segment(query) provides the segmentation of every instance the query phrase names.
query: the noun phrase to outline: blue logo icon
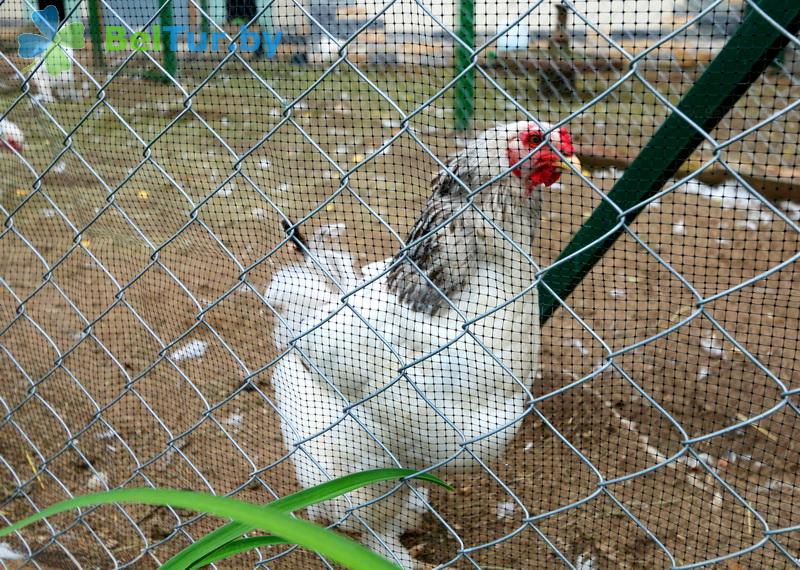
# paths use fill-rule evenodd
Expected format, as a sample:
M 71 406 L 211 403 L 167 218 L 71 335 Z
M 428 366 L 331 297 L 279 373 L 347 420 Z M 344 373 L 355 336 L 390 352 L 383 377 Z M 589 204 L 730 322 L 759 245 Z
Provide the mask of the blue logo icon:
M 50 5 L 41 10 L 33 12 L 31 17 L 34 24 L 43 35 L 24 33 L 18 37 L 19 49 L 19 56 L 26 59 L 35 59 L 33 66 L 40 58 L 44 60 L 44 66 L 49 75 L 57 75 L 71 68 L 72 62 L 63 48 L 78 49 L 83 48 L 85 44 L 84 33 L 84 25 L 79 22 L 67 23 L 59 29 L 58 10 L 54 5 Z

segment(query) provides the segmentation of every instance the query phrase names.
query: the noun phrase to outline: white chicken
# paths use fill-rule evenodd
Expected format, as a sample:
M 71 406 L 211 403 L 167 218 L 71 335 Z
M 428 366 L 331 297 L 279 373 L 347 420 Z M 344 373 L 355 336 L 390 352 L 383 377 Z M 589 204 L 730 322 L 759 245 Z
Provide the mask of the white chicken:
M 418 470 L 439 466 L 436 474 L 463 473 L 483 462 L 500 458 L 522 421 L 532 379 L 539 367 L 538 299 L 533 266 L 528 260 L 539 223 L 542 189 L 555 183 L 568 166 L 548 144 L 523 161 L 541 143 L 550 126 L 518 121 L 490 129 L 469 143 L 449 164 L 449 170 L 472 190 L 495 179 L 515 165 L 513 171 L 470 198 L 467 191 L 445 170 L 436 175 L 432 195 L 409 235 L 406 248 L 393 258 L 367 266 L 360 280 L 352 269 L 342 270 L 352 259 L 340 248 L 334 252 L 312 239 L 305 264 L 288 267 L 274 275 L 265 297 L 293 330 L 278 326 L 274 335 L 277 345 L 292 348 L 276 365 L 272 379 L 285 443 L 291 452 L 299 483 L 305 487 L 360 470 L 398 465 Z M 361 531 L 364 543 L 409 568 L 416 564 L 400 540 L 403 533 L 418 527 L 426 507 L 425 489 L 385 484 L 350 493 L 349 497 L 319 505 L 308 511 L 312 520 L 338 522 L 346 529 Z M 550 143 L 567 159 L 577 163 L 569 134 L 562 128 L 550 132 Z
M 22 151 L 25 139 L 23 131 L 14 123 L 7 119 L 0 120 L 0 151 L 4 150 L 9 152 L 12 148 L 18 152 Z

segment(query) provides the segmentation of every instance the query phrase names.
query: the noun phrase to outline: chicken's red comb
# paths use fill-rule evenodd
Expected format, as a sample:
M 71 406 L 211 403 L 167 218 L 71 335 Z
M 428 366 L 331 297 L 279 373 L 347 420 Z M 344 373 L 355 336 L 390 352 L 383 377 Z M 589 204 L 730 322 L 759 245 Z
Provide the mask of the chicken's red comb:
M 560 140 L 559 146 L 559 150 L 566 156 L 570 156 L 574 155 L 575 151 L 571 137 L 569 133 L 566 128 L 562 127 L 558 129 Z

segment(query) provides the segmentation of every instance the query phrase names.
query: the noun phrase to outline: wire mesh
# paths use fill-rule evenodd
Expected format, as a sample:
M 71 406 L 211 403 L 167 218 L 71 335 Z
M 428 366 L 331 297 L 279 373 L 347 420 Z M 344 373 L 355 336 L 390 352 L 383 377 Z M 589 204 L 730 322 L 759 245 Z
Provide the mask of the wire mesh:
M 797 179 L 800 88 L 797 36 L 717 127 L 630 224 L 621 213 L 622 236 L 540 331 L 536 289 L 567 243 L 654 132 L 756 3 L 718 0 L 555 1 L 475 3 L 475 47 L 458 32 L 459 4 L 405 0 L 302 3 L 296 0 L 98 0 L 99 24 L 129 41 L 139 31 L 142 49 L 59 48 L 70 68 L 52 76 L 42 58 L 24 60 L 17 50 L 17 35 L 36 31 L 30 15 L 53 4 L 61 21 L 90 24 L 88 0 L 5 0 L 0 6 L 0 307 L 0 517 L 6 524 L 76 494 L 125 486 L 164 486 L 202 490 L 264 502 L 327 478 L 371 467 L 398 465 L 435 472 L 456 486 L 453 494 L 414 484 L 378 487 L 308 511 L 303 515 L 339 527 L 406 567 L 509 568 L 787 568 L 800 566 L 798 331 L 797 265 L 800 225 Z M 0 548 L 3 567 L 154 567 L 220 523 L 195 513 L 160 507 L 114 506 L 57 516 L 18 533 Z M 316 554 L 275 546 L 235 558 L 230 567 L 334 567 Z M 570 158 L 569 140 L 583 165 L 526 188 L 527 166 L 546 154 Z M 453 129 L 458 81 L 474 73 L 474 114 L 468 131 Z M 458 46 L 469 54 L 469 70 L 453 72 Z

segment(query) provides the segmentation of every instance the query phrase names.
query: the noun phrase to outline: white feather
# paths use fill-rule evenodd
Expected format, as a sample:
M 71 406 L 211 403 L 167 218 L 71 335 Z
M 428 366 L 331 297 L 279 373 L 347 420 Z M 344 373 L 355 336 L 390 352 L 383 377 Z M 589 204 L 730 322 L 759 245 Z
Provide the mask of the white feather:
M 7 543 L 3 542 L 0 545 L 0 560 L 21 560 L 26 557 L 22 554 L 13 550 Z
M 343 413 L 344 399 L 312 373 L 296 353 L 290 353 L 279 362 L 273 374 L 272 381 L 278 403 L 285 445 L 292 454 L 292 458 L 299 484 L 305 488 L 319 484 L 338 476 L 381 467 L 394 466 L 389 455 L 359 424 L 364 418 L 357 412 L 350 416 Z M 400 542 L 401 531 L 409 525 L 413 528 L 420 524 L 423 511 L 419 507 L 419 500 L 406 488 L 382 501 L 379 509 L 366 508 L 349 514 L 347 509 L 376 499 L 390 490 L 394 486 L 387 483 L 365 487 L 339 498 L 309 507 L 308 515 L 313 521 L 328 522 L 341 522 L 341 529 L 362 532 L 362 539 L 369 547 L 390 557 L 407 569 L 415 563 Z
M 324 227 L 317 231 L 308 245 L 311 254 L 305 257 L 304 262 L 281 269 L 273 276 L 265 294 L 266 300 L 281 316 L 285 323 L 279 321 L 275 326 L 274 340 L 277 347 L 282 350 L 286 348 L 291 340 L 301 331 L 301 323 L 313 316 L 322 307 L 335 302 L 343 293 L 353 288 L 359 280 L 356 276 L 352 256 L 331 241 L 342 233 L 344 228 L 343 224 L 332 224 Z

